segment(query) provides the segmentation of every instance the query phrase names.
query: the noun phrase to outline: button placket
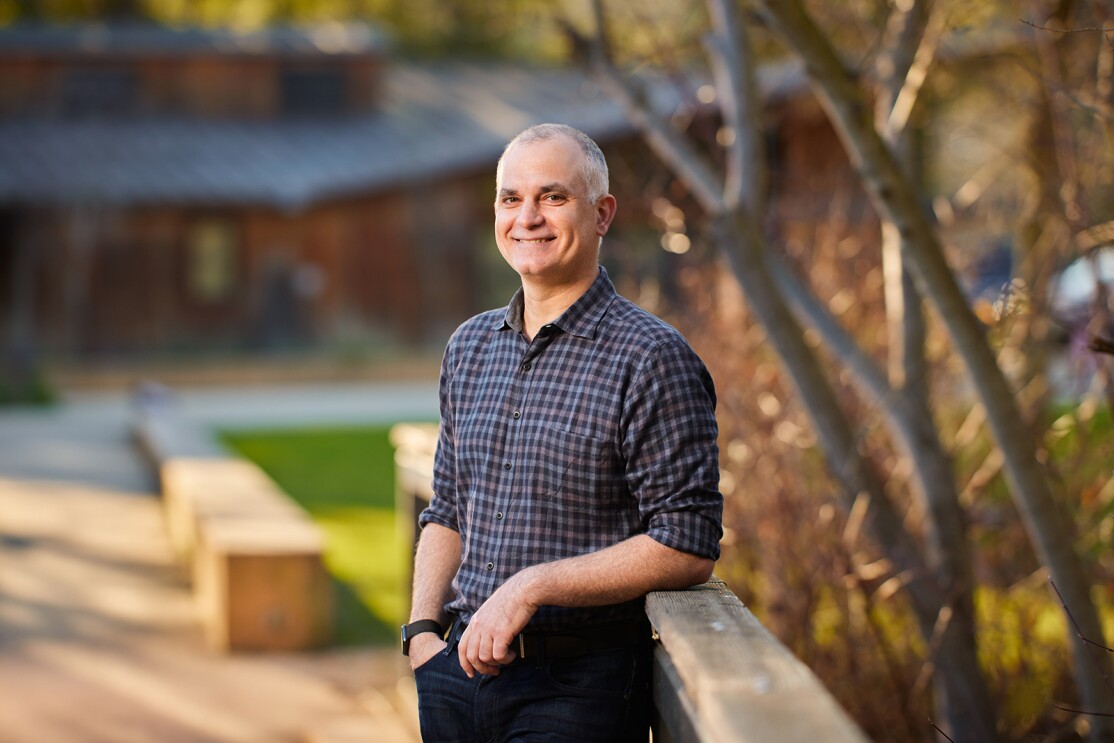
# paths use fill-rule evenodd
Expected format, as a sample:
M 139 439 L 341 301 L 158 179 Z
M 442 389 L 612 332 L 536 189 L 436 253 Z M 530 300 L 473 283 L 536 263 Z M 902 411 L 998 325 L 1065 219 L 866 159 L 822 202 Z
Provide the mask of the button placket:
M 517 456 L 517 442 L 519 435 L 516 427 L 503 426 L 503 443 L 501 456 L 503 460 L 501 468 L 503 473 L 498 479 L 500 484 L 499 491 L 507 493 L 514 491 L 515 467 L 514 462 Z M 497 528 L 492 533 L 493 538 L 490 546 L 492 559 L 483 563 L 483 571 L 490 573 L 495 570 L 495 560 L 500 557 L 504 533 L 501 527 L 507 523 L 504 506 L 506 502 L 501 496 L 494 505 L 494 524 Z M 512 380 L 505 403 L 511 409 L 511 420 L 518 421 L 523 417 L 521 406 L 525 390 L 529 383 L 523 376 Z M 533 368 L 532 355 L 528 349 L 518 368 L 521 373 L 529 372 Z

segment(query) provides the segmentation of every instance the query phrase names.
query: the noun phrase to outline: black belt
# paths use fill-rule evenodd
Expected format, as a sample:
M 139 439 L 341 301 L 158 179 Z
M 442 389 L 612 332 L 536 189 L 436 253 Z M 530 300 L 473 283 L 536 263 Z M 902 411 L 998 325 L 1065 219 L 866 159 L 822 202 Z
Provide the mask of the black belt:
M 551 631 L 528 631 L 515 636 L 510 648 L 516 653 L 517 659 L 530 658 L 547 658 L 566 659 L 621 648 L 648 644 L 652 638 L 649 622 L 645 619 L 584 626 L 576 629 Z M 450 648 L 455 647 L 468 625 L 457 618 L 452 625 L 447 637 Z
M 534 657 L 565 659 L 626 647 L 631 647 L 648 643 L 651 638 L 649 624 L 645 621 L 625 621 L 566 630 L 549 632 L 529 631 L 517 635 L 512 648 L 520 659 Z

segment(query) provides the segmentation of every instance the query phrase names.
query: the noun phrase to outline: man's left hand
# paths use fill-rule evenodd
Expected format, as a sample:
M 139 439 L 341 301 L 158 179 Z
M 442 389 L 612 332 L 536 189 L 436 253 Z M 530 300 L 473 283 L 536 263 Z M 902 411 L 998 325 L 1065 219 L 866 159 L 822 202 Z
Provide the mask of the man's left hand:
M 501 666 L 514 661 L 516 654 L 512 646 L 516 636 L 520 633 L 537 610 L 538 606 L 529 594 L 528 569 L 515 575 L 494 592 L 472 617 L 459 642 L 458 653 L 461 667 L 471 679 L 477 672 L 484 675 L 498 675 Z

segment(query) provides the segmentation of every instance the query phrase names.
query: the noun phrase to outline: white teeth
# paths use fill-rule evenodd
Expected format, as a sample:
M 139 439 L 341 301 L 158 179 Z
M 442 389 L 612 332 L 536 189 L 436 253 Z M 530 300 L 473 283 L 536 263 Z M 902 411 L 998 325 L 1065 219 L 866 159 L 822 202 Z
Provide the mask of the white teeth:
M 539 244 L 549 242 L 548 238 L 544 239 L 533 239 L 529 240 L 521 239 L 517 241 L 523 243 L 535 244 Z

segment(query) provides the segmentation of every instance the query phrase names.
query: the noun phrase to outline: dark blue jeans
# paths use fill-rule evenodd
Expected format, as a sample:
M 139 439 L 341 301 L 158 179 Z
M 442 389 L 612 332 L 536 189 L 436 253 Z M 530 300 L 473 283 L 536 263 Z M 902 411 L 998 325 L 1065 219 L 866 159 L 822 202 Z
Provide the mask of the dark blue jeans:
M 427 743 L 647 743 L 651 705 L 649 645 L 605 651 L 570 659 L 522 658 L 503 668 L 498 676 L 479 676 L 469 680 L 460 667 L 454 642 L 415 671 L 422 738 Z

